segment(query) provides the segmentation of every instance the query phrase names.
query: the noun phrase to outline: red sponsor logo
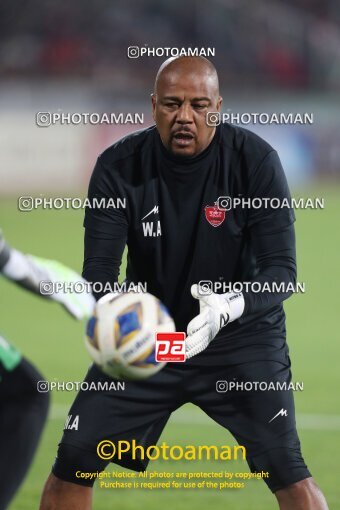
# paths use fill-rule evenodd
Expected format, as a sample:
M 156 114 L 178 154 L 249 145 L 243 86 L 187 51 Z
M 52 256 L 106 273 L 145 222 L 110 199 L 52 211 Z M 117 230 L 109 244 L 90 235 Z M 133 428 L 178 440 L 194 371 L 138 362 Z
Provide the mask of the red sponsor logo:
M 185 339 L 186 335 L 185 332 L 178 332 L 160 333 L 161 332 L 155 334 L 156 350 L 156 362 L 184 362 L 186 358 L 185 347 Z
M 217 227 L 221 225 L 224 222 L 226 210 L 218 208 L 217 205 L 213 205 L 215 206 L 206 206 L 205 209 L 205 216 L 207 220 L 213 227 Z

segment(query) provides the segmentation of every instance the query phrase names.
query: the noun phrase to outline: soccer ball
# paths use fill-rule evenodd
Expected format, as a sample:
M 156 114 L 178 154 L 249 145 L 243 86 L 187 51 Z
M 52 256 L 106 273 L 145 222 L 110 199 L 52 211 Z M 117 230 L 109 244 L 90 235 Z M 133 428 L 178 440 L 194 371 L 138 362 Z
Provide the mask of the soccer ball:
M 104 296 L 97 302 L 93 316 L 88 320 L 85 342 L 88 351 L 95 364 L 106 374 L 116 379 L 145 379 L 155 374 L 165 366 L 166 362 L 155 362 L 155 332 L 175 332 L 175 324 L 166 308 L 157 298 L 147 293 L 128 293 L 116 295 L 112 293 Z

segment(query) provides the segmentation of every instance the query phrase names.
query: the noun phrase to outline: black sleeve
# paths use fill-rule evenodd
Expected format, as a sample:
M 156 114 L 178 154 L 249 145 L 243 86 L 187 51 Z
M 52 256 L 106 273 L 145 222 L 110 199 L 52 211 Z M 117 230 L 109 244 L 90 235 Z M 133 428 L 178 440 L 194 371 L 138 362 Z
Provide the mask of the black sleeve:
M 273 201 L 273 208 L 267 199 L 267 207 L 263 204 L 261 208 L 249 208 L 248 225 L 251 246 L 256 260 L 257 274 L 252 281 L 259 282 L 261 286 L 266 285 L 271 287 L 273 282 L 279 285 L 283 282 L 286 289 L 288 284 L 296 285 L 296 262 L 294 225 L 295 217 L 293 209 L 287 206 L 277 208 L 277 200 Z M 290 203 L 291 198 L 286 178 L 276 151 L 270 151 L 250 178 L 249 197 L 252 199 L 256 198 L 277 199 L 283 204 Z M 244 314 L 257 312 L 276 305 L 280 303 L 291 295 L 292 291 L 272 292 L 267 290 L 256 292 L 250 290 L 244 293 L 245 304 Z
M 93 287 L 93 293 L 97 300 L 108 291 L 98 288 L 118 281 L 119 269 L 127 240 L 128 228 L 128 221 L 126 209 L 112 207 L 112 200 L 126 199 L 118 174 L 104 166 L 98 157 L 90 182 L 88 196 L 90 203 L 96 197 L 97 203 L 104 198 L 109 207 L 86 207 L 84 224 L 85 230 L 84 251 L 83 276 L 89 282 L 96 283 Z

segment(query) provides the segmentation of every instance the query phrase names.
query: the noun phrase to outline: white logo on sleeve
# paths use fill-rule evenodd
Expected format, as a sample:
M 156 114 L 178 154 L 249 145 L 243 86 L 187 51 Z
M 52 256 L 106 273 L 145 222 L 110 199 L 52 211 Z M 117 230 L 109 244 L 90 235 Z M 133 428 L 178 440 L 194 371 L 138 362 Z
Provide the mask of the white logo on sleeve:
M 159 206 L 153 206 L 155 207 L 140 220 L 142 221 L 152 214 L 152 213 L 157 214 L 159 213 Z
M 279 416 L 286 417 L 288 416 L 288 414 L 287 410 L 282 408 L 268 423 L 270 423 Z
M 159 214 L 159 206 L 154 206 L 152 210 L 147 213 L 142 219 L 141 221 L 142 221 L 143 233 L 144 237 L 158 237 L 162 235 L 161 228 L 161 224 L 159 220 L 155 222 L 150 221 L 146 222 L 143 222 L 143 220 L 150 216 L 152 214 Z

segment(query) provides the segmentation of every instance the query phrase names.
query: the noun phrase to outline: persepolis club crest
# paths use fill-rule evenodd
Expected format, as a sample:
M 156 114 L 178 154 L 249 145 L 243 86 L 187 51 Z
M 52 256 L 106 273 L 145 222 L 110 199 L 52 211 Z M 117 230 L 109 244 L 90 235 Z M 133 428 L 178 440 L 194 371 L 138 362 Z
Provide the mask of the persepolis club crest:
M 213 227 L 217 227 L 221 225 L 224 222 L 226 210 L 224 209 L 220 209 L 216 204 L 212 206 L 207 205 L 205 208 L 205 216 L 207 220 Z

